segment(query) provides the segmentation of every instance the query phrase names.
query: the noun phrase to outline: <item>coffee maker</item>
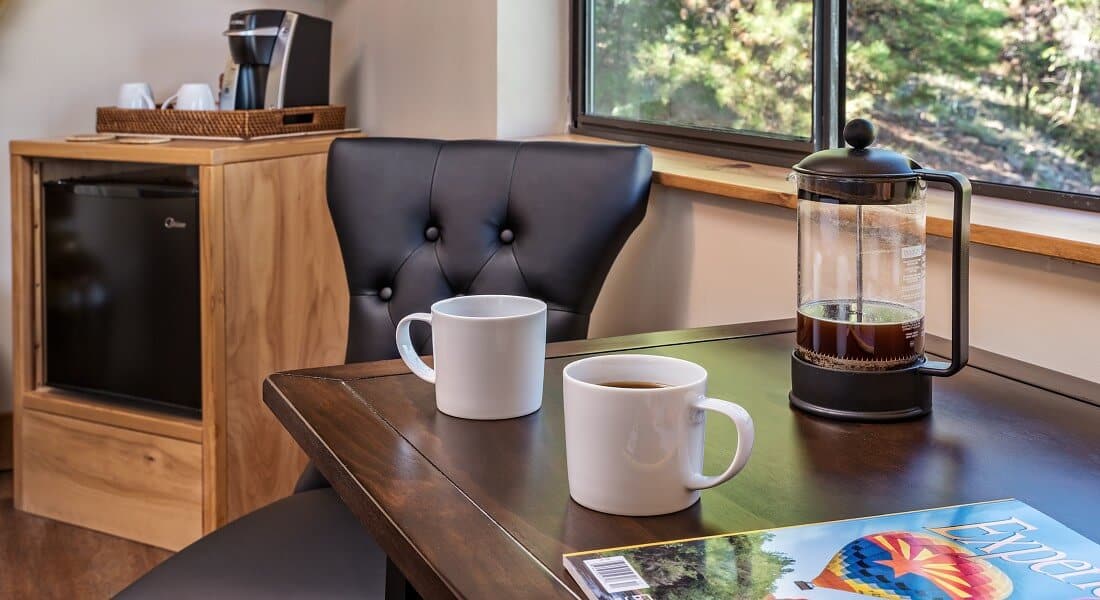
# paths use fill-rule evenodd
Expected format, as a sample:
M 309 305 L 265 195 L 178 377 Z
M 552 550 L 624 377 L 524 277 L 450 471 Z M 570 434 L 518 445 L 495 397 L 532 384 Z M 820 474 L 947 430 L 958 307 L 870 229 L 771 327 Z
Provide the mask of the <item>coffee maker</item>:
M 329 104 L 329 80 L 332 25 L 330 21 L 291 11 L 264 9 L 237 12 L 231 15 L 228 29 L 223 33 L 229 40 L 230 54 L 221 82 L 218 104 L 221 110 L 265 109 L 325 105 Z
M 868 120 L 854 119 L 845 126 L 843 136 L 848 147 L 817 151 L 794 166 L 792 176 L 797 186 L 798 298 L 796 349 L 792 355 L 792 388 L 789 398 L 793 407 L 821 417 L 857 421 L 890 421 L 924 416 L 931 411 L 932 378 L 952 376 L 966 365 L 968 348 L 968 289 L 970 182 L 958 173 L 926 169 L 907 157 L 882 148 L 872 148 L 876 130 Z M 950 363 L 929 359 L 924 355 L 926 243 L 926 182 L 945 183 L 953 192 L 951 315 L 952 326 Z

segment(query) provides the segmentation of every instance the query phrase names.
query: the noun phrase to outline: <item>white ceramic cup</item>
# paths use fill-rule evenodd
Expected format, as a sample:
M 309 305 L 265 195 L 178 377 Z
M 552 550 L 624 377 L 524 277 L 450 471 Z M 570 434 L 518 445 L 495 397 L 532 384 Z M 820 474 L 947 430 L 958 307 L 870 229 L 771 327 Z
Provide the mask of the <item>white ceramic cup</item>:
M 162 104 L 161 108 L 164 109 L 168 108 L 170 104 L 175 103 L 176 108 L 180 110 L 215 110 L 215 100 L 210 86 L 203 83 L 188 83 L 182 85 L 177 92 L 169 98 Z
M 431 314 L 413 312 L 398 323 L 396 337 L 399 353 L 411 370 L 422 379 L 434 384 L 438 410 L 452 416 L 470 419 L 504 419 L 518 417 L 537 411 L 541 407 L 546 338 L 546 306 L 544 302 L 529 297 L 498 295 L 471 295 L 442 300 L 431 305 Z M 423 321 L 431 324 L 434 370 L 419 358 L 410 338 L 410 326 L 413 321 Z
M 135 109 L 151 109 L 155 108 L 155 104 L 151 88 L 148 83 L 125 83 L 120 86 L 116 105 L 118 108 Z
M 633 516 L 648 516 L 675 512 L 693 505 L 699 498 L 699 491 L 726 482 L 744 468 L 752 451 L 755 430 L 750 415 L 738 404 L 706 397 L 707 370 L 692 362 L 669 357 L 625 354 L 586 358 L 567 365 L 563 372 L 564 408 L 568 481 L 571 498 L 585 507 L 605 513 Z M 706 411 L 719 412 L 733 421 L 739 437 L 729 466 L 720 475 L 710 476 L 702 474 Z M 602 384 L 613 382 L 648 382 L 666 386 L 649 389 L 613 387 Z

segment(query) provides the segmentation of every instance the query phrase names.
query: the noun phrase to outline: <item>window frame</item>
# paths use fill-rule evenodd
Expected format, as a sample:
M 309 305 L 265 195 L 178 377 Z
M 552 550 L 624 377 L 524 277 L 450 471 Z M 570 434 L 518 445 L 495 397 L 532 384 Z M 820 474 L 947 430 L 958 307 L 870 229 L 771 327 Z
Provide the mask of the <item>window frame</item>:
M 847 0 L 813 0 L 812 85 L 812 139 L 808 141 L 790 139 L 783 136 L 654 123 L 587 114 L 590 62 L 588 51 L 590 39 L 589 19 L 591 0 L 570 0 L 570 133 L 644 144 L 762 164 L 790 167 L 812 151 L 840 146 L 840 134 L 846 119 L 846 33 Z M 1100 195 L 976 180 L 972 180 L 974 194 L 1100 213 Z

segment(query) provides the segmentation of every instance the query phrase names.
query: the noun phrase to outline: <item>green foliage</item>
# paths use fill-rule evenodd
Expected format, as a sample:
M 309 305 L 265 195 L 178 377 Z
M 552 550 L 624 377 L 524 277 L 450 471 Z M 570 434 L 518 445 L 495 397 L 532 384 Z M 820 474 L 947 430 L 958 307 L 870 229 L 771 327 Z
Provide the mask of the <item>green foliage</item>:
M 997 60 L 1001 46 L 997 31 L 1007 18 L 997 3 L 982 3 L 968 0 L 851 0 L 848 19 L 848 59 L 850 63 L 848 87 L 858 93 L 877 96 L 892 94 L 896 103 L 904 105 L 934 99 L 935 91 L 919 75 L 932 72 L 960 77 L 973 77 Z
M 593 78 L 598 82 L 593 91 L 592 106 L 596 114 L 653 121 L 809 137 L 811 129 L 812 89 L 806 84 L 811 74 L 811 25 L 812 3 L 807 0 L 655 0 L 651 1 L 595 0 L 593 4 L 594 26 Z
M 848 115 L 873 117 L 884 130 L 880 139 L 932 166 L 963 171 L 978 178 L 1027 185 L 1047 184 L 1063 189 L 1100 193 L 1100 56 L 1100 0 L 848 0 Z M 809 138 L 812 122 L 812 2 L 808 0 L 591 0 L 593 24 L 591 113 L 646 121 Z
M 739 536 L 723 537 L 669 545 L 639 548 L 628 553 L 627 558 L 651 586 L 662 588 L 662 597 L 671 600 L 694 600 L 698 598 L 720 598 L 732 600 L 761 600 L 775 591 L 775 584 L 784 575 L 791 572 L 794 560 L 782 553 L 764 551 L 763 545 L 773 539 L 775 534 L 760 533 Z

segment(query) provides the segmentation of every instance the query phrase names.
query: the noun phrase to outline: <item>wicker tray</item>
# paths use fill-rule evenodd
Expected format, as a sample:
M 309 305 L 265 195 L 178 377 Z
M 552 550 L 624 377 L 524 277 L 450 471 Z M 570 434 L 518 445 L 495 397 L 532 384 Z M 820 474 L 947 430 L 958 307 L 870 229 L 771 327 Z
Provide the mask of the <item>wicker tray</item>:
M 163 135 L 172 136 L 231 138 L 245 140 L 253 138 L 320 131 L 343 130 L 345 121 L 345 106 L 312 106 L 281 109 L 240 110 L 230 111 L 206 111 L 130 109 L 123 109 L 112 107 L 99 107 L 96 111 L 96 131 L 102 133 Z

